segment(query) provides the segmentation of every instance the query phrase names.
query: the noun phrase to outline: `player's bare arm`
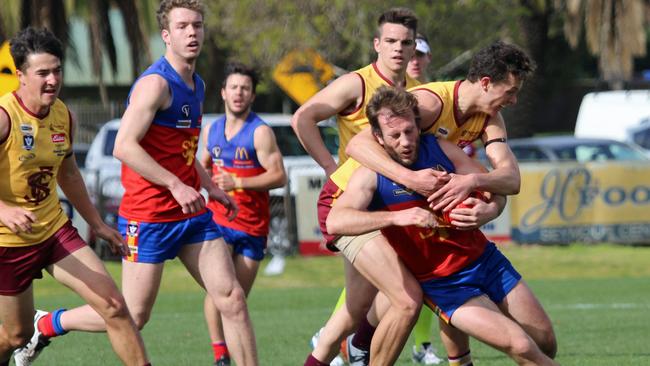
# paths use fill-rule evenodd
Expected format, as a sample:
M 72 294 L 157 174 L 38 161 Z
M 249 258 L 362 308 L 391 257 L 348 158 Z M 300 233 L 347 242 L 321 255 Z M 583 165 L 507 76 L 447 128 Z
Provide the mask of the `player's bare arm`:
M 366 211 L 376 189 L 376 173 L 365 167 L 361 167 L 355 171 L 348 184 L 346 191 L 339 197 L 329 213 L 326 224 L 328 232 L 335 235 L 359 235 L 393 225 L 400 226 L 416 225 L 422 227 L 434 227 L 437 223 L 431 211 L 418 207 L 397 211 Z
M 283 163 L 282 155 L 277 144 L 274 133 L 270 127 L 266 126 L 259 126 L 254 133 L 254 144 L 258 160 L 260 164 L 266 171 L 260 175 L 248 177 L 236 177 L 225 172 L 212 177 L 213 181 L 223 190 L 228 191 L 239 188 L 264 191 L 285 186 L 287 179 Z
M 203 141 L 203 147 L 202 151 L 198 151 L 197 154 L 198 160 L 201 165 L 211 177 L 212 173 L 212 164 L 213 164 L 211 155 L 207 148 L 208 140 L 208 131 L 207 129 L 201 132 L 201 138 Z
M 195 189 L 184 184 L 177 176 L 165 169 L 159 164 L 143 149 L 139 143 L 149 129 L 157 110 L 167 108 L 171 102 L 171 98 L 166 81 L 160 75 L 147 75 L 137 82 L 131 95 L 128 106 L 122 118 L 120 127 L 115 140 L 114 156 L 150 182 L 163 186 L 170 190 L 173 196 L 182 208 L 183 213 L 196 213 L 205 207 L 204 199 Z
M 488 144 L 486 151 L 495 170 L 488 172 L 471 173 L 461 176 L 455 176 L 443 187 L 429 197 L 429 201 L 435 203 L 434 209 L 450 210 L 459 203 L 473 191 L 478 190 L 503 195 L 515 194 L 519 193 L 520 179 L 519 171 L 516 159 L 505 142 L 506 134 L 502 116 L 498 114 L 490 119 L 482 137 L 484 141 L 495 140 L 496 142 Z
M 463 208 L 453 206 L 450 215 L 453 225 L 462 229 L 475 229 L 496 218 L 502 211 L 506 203 L 506 197 L 502 195 L 491 194 L 490 192 L 485 192 L 490 201 L 486 202 L 481 199 L 473 197 L 466 197 L 460 202 L 469 207 Z M 462 179 L 467 176 L 473 174 L 481 174 L 487 172 L 485 168 L 475 160 L 467 156 L 457 145 L 445 140 L 438 140 L 442 149 L 454 165 L 456 172 L 451 174 L 451 181 Z M 432 209 L 436 210 L 435 205 Z
M 84 182 L 76 162 L 71 146 L 69 155 L 64 158 L 58 172 L 57 179 L 58 184 L 72 205 L 81 215 L 90 226 L 97 236 L 107 241 L 112 252 L 116 254 L 127 255 L 130 253 L 128 246 L 123 240 L 119 232 L 105 224 L 97 210 L 91 201 Z M 74 137 L 74 132 L 76 128 L 76 120 L 73 114 L 70 134 Z
M 224 206 L 227 210 L 227 218 L 230 222 L 236 217 L 239 211 L 239 208 L 234 199 L 216 184 L 198 160 L 195 160 L 195 166 L 199 175 L 201 187 L 206 189 L 209 197 Z M 200 200 L 203 200 L 202 195 Z
M 422 86 L 418 86 L 410 90 L 413 95 L 415 96 L 418 101 L 419 119 L 418 124 L 422 132 L 428 131 L 438 120 L 442 112 L 443 105 L 439 96 L 427 89 L 423 89 Z
M 9 205 L 0 200 L 0 222 L 14 233 L 27 232 L 31 232 L 31 225 L 36 222 L 37 218 L 35 214 L 30 211 L 20 207 Z M 4 110 L 0 108 L 0 140 L 3 144 L 9 136 L 11 120 Z
M 340 77 L 320 91 L 297 110 L 292 119 L 291 124 L 300 141 L 307 151 L 324 170 L 328 176 L 336 169 L 337 165 L 322 139 L 317 123 L 343 112 L 353 111 L 362 101 L 363 92 L 361 79 L 356 73 L 350 73 Z
M 478 183 L 479 189 L 499 194 L 508 195 L 514 195 L 519 193 L 521 184 L 521 180 L 519 168 L 516 158 L 509 147 L 508 143 L 503 141 L 507 139 L 507 134 L 504 120 L 500 112 L 491 118 L 482 136 L 483 143 L 488 145 L 485 148 L 487 157 L 493 169 L 488 175 L 478 175 Z

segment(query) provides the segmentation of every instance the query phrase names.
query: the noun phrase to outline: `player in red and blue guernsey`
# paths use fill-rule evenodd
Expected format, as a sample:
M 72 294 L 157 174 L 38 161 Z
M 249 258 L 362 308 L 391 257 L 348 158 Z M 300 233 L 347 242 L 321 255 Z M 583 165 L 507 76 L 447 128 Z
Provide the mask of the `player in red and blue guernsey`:
M 555 340 L 552 326 L 548 317 L 530 289 L 507 259 L 478 229 L 463 230 L 453 226 L 441 224 L 442 219 L 429 208 L 426 198 L 363 166 L 354 173 L 345 190 L 337 199 L 327 217 L 327 232 L 337 235 L 357 235 L 375 230 L 381 230 L 406 266 L 420 283 L 425 301 L 441 318 L 453 326 L 487 344 L 506 353 L 519 364 L 556 365 L 540 348 Z M 373 134 L 393 160 L 412 169 L 431 169 L 443 170 L 450 174 L 466 174 L 478 171 L 476 163 L 454 144 L 427 136 L 419 137 L 415 119 L 417 102 L 414 96 L 407 92 L 388 88 L 378 90 L 368 106 L 368 114 Z M 469 198 L 463 202 L 470 205 L 475 198 Z M 492 199 L 504 199 L 494 195 Z
M 287 180 L 281 154 L 272 129 L 256 114 L 250 110 L 254 100 L 258 77 L 253 69 L 240 63 L 229 63 L 226 67 L 221 93 L 225 106 L 225 115 L 212 123 L 204 136 L 206 151 L 202 152 L 202 164 L 212 175 L 212 181 L 233 197 L 239 209 L 238 217 L 229 221 L 227 209 L 219 203 L 212 200 L 208 201 L 208 208 L 214 213 L 213 218 L 220 228 L 224 239 L 230 250 L 238 280 L 247 296 L 251 289 L 261 261 L 264 257 L 270 220 L 269 197 L 269 190 L 284 186 Z M 229 354 L 222 329 L 220 313 L 209 296 L 206 296 L 204 309 L 212 344 L 215 362 L 219 366 L 229 364 Z
M 220 309 L 225 336 L 237 365 L 258 365 L 255 340 L 243 290 L 237 281 L 228 249 L 199 189 L 205 188 L 210 198 L 223 205 L 231 219 L 237 212 L 237 203 L 212 181 L 195 157 L 201 125 L 202 104 L 204 97 L 204 83 L 194 70 L 204 37 L 203 4 L 197 0 L 162 0 L 157 14 L 162 38 L 166 45 L 165 55 L 143 73 L 133 85 L 115 142 L 114 156 L 123 162 L 122 181 L 125 191 L 120 208 L 118 227 L 130 248 L 130 255 L 122 259 L 122 289 L 128 308 L 137 326 L 141 329 L 149 319 L 160 285 L 165 261 L 178 257 L 198 283 L 205 288 L 214 303 Z M 87 306 L 63 312 L 60 317 L 60 326 L 63 331 L 75 330 L 98 331 L 105 330 L 105 324 L 93 309 Z

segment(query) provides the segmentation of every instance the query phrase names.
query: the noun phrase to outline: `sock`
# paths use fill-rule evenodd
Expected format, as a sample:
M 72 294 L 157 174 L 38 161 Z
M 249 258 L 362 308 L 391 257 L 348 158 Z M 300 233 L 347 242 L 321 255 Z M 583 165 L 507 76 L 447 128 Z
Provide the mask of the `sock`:
M 229 354 L 227 346 L 225 342 L 215 342 L 217 343 L 212 343 L 212 347 L 215 361 L 221 359 L 223 355 L 224 356 L 228 358 L 229 358 Z
M 38 329 L 45 337 L 50 338 L 65 334 L 68 332 L 61 326 L 60 320 L 61 316 L 67 309 L 58 309 L 53 312 L 49 313 L 45 316 L 38 320 L 37 325 Z
M 318 360 L 311 354 L 310 353 L 304 364 L 304 366 L 329 366 L 329 364 L 325 363 L 322 362 Z
M 449 365 L 450 366 L 473 366 L 472 360 L 471 357 L 471 351 L 468 351 L 468 352 L 460 356 L 454 357 L 448 357 Z
M 431 343 L 431 338 L 433 323 L 433 313 L 431 309 L 427 306 L 423 306 L 420 313 L 417 321 L 414 327 L 413 332 L 416 348 L 417 346 L 419 351 L 425 343 Z
M 369 351 L 371 343 L 372 338 L 377 327 L 372 326 L 368 321 L 366 317 L 364 317 L 351 341 L 352 345 L 359 349 Z

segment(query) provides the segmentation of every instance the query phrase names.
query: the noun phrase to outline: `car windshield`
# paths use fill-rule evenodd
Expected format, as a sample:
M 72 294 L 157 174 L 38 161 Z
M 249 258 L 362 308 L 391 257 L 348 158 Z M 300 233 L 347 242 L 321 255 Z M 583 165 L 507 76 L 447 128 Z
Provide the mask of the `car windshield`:
M 640 152 L 626 145 L 617 143 L 584 143 L 572 146 L 567 146 L 552 148 L 559 160 L 577 160 L 578 162 L 599 161 L 615 160 L 616 161 L 631 161 L 647 160 L 645 156 Z
M 309 156 L 301 144 L 299 140 L 290 126 L 272 126 L 279 147 L 283 156 L 286 157 Z M 335 128 L 328 126 L 319 126 L 320 128 L 321 135 L 329 152 L 333 155 L 337 155 L 338 145 L 338 134 Z M 115 139 L 118 131 L 112 129 L 107 131 L 103 154 L 106 156 L 112 155 Z

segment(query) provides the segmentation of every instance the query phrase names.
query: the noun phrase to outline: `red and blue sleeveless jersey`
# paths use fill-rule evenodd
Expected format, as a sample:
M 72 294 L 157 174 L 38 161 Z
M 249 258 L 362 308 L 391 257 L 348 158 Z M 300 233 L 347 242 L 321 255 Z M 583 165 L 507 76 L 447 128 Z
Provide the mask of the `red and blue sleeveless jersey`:
M 196 153 L 201 126 L 202 106 L 204 98 L 205 84 L 198 74 L 193 75 L 194 91 L 187 85 L 163 56 L 148 68 L 139 78 L 153 74 L 162 76 L 167 82 L 172 100 L 171 105 L 164 110 L 157 111 L 148 130 L 140 142 L 143 149 L 161 166 L 177 176 L 185 184 L 200 191 L 200 178 L 195 166 Z M 119 214 L 128 219 L 150 222 L 163 222 L 180 220 L 205 213 L 205 210 L 192 214 L 185 214 L 168 189 L 147 180 L 123 163 L 121 178 L 125 191 L 120 207 Z M 128 98 L 131 99 L 132 88 Z
M 487 240 L 479 229 L 471 230 L 457 230 L 450 226 L 442 226 L 434 228 L 422 228 L 415 226 L 400 227 L 392 226 L 381 230 L 396 252 L 419 282 L 450 275 L 463 268 L 478 258 L 484 251 Z M 428 208 L 428 203 L 424 197 L 392 181 L 384 176 L 377 174 L 377 188 L 368 210 L 383 210 L 396 211 L 416 207 Z M 452 172 L 456 171 L 453 164 L 444 153 L 440 147 L 435 136 L 429 135 L 422 135 L 417 160 L 411 168 L 415 170 L 430 168 Z
M 217 119 L 208 130 L 207 147 L 212 159 L 212 174 L 227 173 L 237 177 L 249 177 L 259 175 L 266 171 L 261 165 L 258 160 L 254 143 L 254 133 L 256 129 L 266 123 L 254 113 L 250 112 L 241 129 L 229 141 L 225 135 L 226 116 Z M 255 236 L 268 236 L 270 215 L 269 206 L 269 192 L 245 189 L 236 189 L 227 193 L 233 196 L 239 207 L 239 213 L 233 221 L 228 221 L 225 208 L 217 202 L 209 201 L 208 206 L 215 214 L 214 219 L 218 224 L 248 233 Z

